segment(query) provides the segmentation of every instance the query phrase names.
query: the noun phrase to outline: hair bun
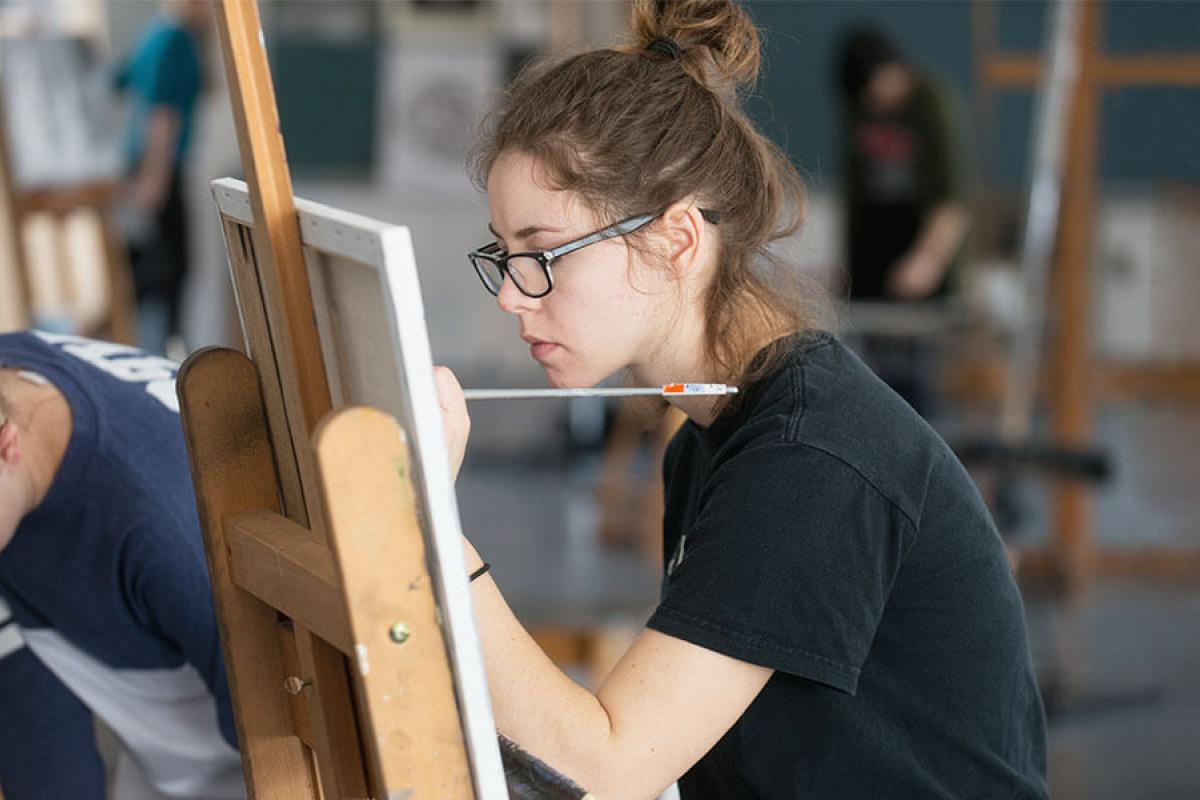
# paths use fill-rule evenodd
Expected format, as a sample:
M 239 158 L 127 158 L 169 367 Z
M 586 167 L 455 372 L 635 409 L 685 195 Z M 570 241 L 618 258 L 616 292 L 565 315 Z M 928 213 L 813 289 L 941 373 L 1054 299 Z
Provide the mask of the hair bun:
M 693 76 L 716 91 L 752 86 L 757 79 L 760 65 L 760 42 L 757 28 L 746 12 L 731 0 L 632 0 L 632 26 L 635 50 L 665 52 L 663 42 L 672 42 L 680 52 L 679 59 Z

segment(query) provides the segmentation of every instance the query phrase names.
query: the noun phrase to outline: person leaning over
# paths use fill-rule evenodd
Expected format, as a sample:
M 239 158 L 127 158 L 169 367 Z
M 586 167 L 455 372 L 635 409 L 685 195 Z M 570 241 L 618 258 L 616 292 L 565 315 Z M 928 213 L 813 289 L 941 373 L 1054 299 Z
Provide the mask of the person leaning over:
M 130 347 L 73 336 L 25 332 L 0 335 L 0 790 L 6 800 L 45 798 L 81 800 L 221 799 L 245 797 L 228 688 L 174 387 L 175 363 Z M 111 796 L 95 738 L 94 717 L 112 731 L 118 744 Z

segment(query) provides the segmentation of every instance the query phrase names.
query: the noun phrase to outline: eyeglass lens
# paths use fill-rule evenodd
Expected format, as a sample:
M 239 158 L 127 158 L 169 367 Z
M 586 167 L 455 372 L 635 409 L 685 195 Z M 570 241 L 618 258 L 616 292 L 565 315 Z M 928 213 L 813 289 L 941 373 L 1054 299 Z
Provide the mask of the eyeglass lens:
M 515 256 L 507 258 L 507 268 L 518 288 L 526 294 L 537 296 L 546 293 L 550 288 L 545 271 L 537 259 L 529 256 Z M 472 261 L 486 287 L 493 295 L 498 294 L 503 283 L 503 272 L 497 263 L 488 259 L 472 257 Z

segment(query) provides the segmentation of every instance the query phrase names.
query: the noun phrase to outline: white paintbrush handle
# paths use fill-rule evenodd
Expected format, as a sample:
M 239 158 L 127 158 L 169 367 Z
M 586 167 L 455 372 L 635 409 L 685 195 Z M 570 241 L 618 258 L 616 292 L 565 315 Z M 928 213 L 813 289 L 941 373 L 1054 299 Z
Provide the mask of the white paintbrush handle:
M 722 384 L 670 384 L 666 387 L 654 388 L 579 388 L 557 389 L 468 389 L 463 391 L 466 400 L 524 399 L 553 398 L 654 396 L 674 397 L 679 396 L 719 396 L 738 392 L 735 387 L 728 387 Z

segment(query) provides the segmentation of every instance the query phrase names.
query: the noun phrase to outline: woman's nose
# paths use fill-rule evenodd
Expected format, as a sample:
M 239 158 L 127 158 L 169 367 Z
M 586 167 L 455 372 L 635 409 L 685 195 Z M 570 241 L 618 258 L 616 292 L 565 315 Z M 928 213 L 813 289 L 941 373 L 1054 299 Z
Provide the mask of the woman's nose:
M 536 300 L 525 295 L 516 286 L 510 274 L 505 274 L 503 282 L 497 295 L 497 302 L 502 311 L 515 314 L 531 309 Z

